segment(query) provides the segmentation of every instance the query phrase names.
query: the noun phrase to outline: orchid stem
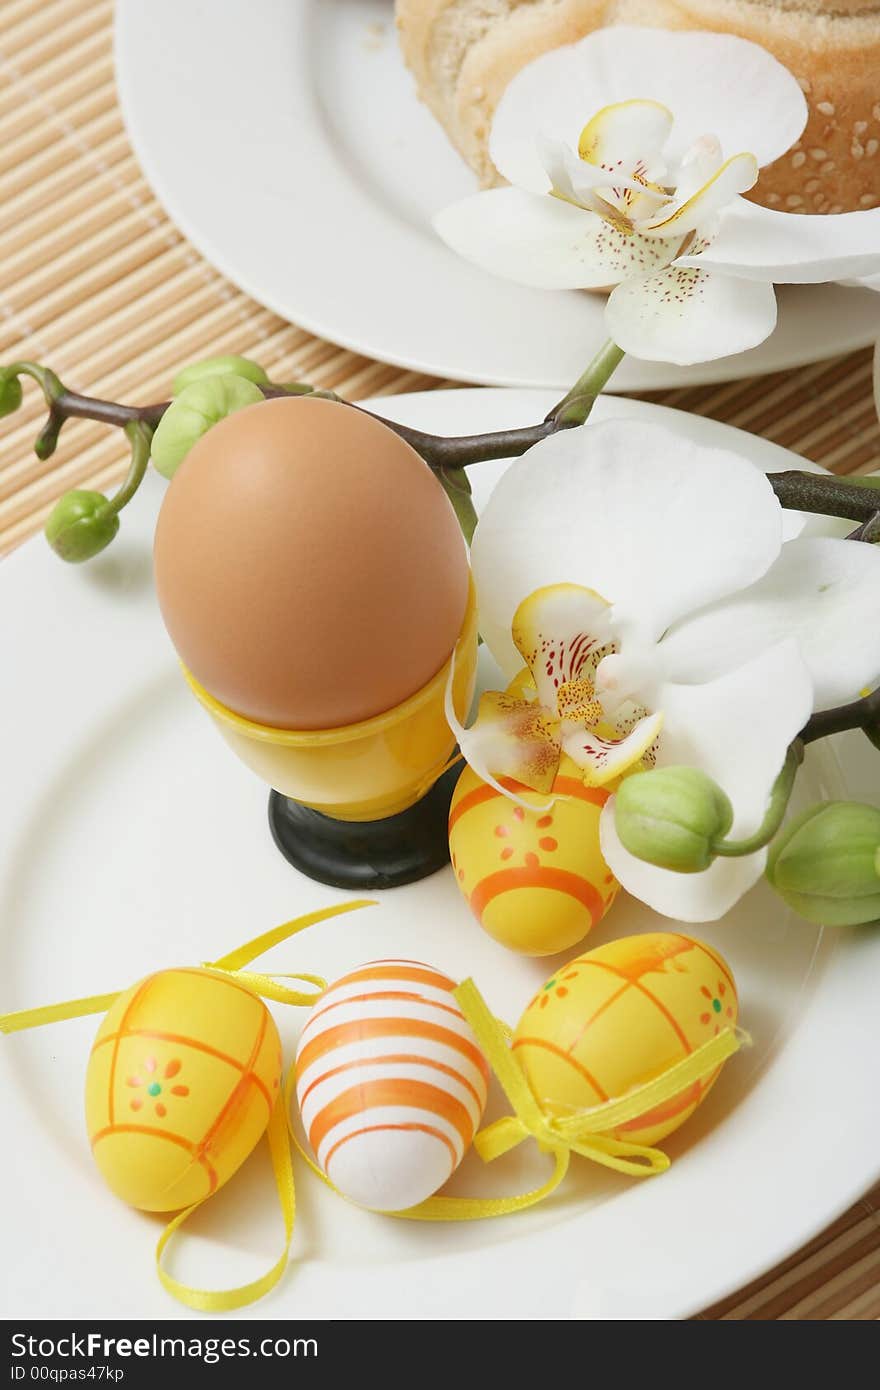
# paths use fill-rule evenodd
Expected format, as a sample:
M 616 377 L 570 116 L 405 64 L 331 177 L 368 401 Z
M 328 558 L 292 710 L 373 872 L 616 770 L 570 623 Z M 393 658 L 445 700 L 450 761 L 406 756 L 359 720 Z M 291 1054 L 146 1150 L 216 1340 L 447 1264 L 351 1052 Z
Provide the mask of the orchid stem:
M 129 406 L 90 397 L 68 390 L 52 370 L 34 362 L 22 361 L 11 364 L 1 372 L 4 377 L 28 376 L 37 381 L 43 392 L 48 410 L 48 418 L 34 445 L 37 456 L 45 461 L 54 453 L 63 424 L 70 418 L 85 418 L 125 428 L 129 423 L 142 422 L 154 429 L 171 402 L 166 402 L 140 407 Z
M 829 474 L 814 474 L 791 469 L 766 475 L 782 507 L 815 514 L 836 516 L 861 523 L 871 522 L 878 511 L 877 489 L 864 487 Z
M 609 339 L 602 347 L 574 385 L 548 415 L 547 420 L 553 422 L 557 429 L 581 425 L 585 422 L 602 390 L 625 356 L 625 352 Z
M 880 510 L 876 510 L 871 517 L 860 523 L 845 539 L 869 543 L 880 543 Z
M 602 347 L 578 380 L 544 420 L 531 426 L 464 436 L 438 436 L 403 425 L 349 402 L 342 404 L 372 416 L 410 444 L 438 477 L 450 497 L 468 543 L 477 521 L 464 468 L 477 462 L 515 458 L 562 429 L 579 426 L 587 420 L 596 399 L 625 354 L 611 340 Z M 54 452 L 62 426 L 68 418 L 82 417 L 126 429 L 137 424 L 152 432 L 172 403 L 168 401 L 142 406 L 132 406 L 83 395 L 69 390 L 51 369 L 35 362 L 19 361 L 0 371 L 0 380 L 28 376 L 39 382 L 49 413 L 34 446 L 39 457 L 46 460 Z M 768 479 L 783 508 L 846 518 L 859 524 L 851 539 L 877 541 L 877 489 L 831 476 L 790 470 L 768 475 Z M 295 394 L 309 394 L 338 401 L 333 392 L 316 390 L 303 383 L 265 384 L 260 389 L 267 398 Z M 140 482 L 137 467 L 122 486 L 120 506 L 125 505 Z
M 128 422 L 123 428 L 131 447 L 131 456 L 127 475 L 116 494 L 108 501 L 107 508 L 108 513 L 116 515 L 131 501 L 141 484 L 149 461 L 153 430 L 141 420 Z
M 467 545 L 471 545 L 478 518 L 472 500 L 470 483 L 463 468 L 439 468 L 437 475 L 454 509 Z
M 789 747 L 783 767 L 773 786 L 767 811 L 761 826 L 751 837 L 737 841 L 722 840 L 712 844 L 713 855 L 724 857 L 739 857 L 751 854 L 765 847 L 775 836 L 781 825 L 788 807 L 798 769 L 803 759 L 804 749 L 802 739 L 796 739 Z
M 799 737 L 801 742 L 805 745 L 840 732 L 858 729 L 875 738 L 880 730 L 880 686 L 867 696 L 844 705 L 815 713 L 806 724 Z

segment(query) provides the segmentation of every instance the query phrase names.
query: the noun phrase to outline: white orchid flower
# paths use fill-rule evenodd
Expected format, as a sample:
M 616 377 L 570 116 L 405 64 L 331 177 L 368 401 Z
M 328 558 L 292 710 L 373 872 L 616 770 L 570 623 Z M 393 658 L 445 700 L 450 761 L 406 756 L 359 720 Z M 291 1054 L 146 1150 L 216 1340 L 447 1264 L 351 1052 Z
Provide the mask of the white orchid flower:
M 760 168 L 780 157 L 800 136 L 809 114 L 802 91 L 792 74 L 760 46 L 731 35 L 618 27 L 597 30 L 577 44 L 546 53 L 520 71 L 509 84 L 496 110 L 489 145 L 494 164 L 510 185 L 475 194 L 443 210 L 434 221 L 442 238 L 464 257 L 502 277 L 541 288 L 612 289 L 605 312 L 608 335 L 627 352 L 643 358 L 685 365 L 751 349 L 772 333 L 776 320 L 775 282 L 858 280 L 880 273 L 880 209 L 829 216 L 810 216 L 770 211 L 740 197 L 756 183 Z
M 447 695 L 447 719 L 456 733 L 461 752 L 482 778 L 509 795 L 512 789 L 495 780 L 503 777 L 544 793 L 551 790 L 564 753 L 578 765 L 588 786 L 603 786 L 636 764 L 653 765 L 653 751 L 663 718 L 627 700 L 619 702 L 611 714 L 597 697 L 596 674 L 614 648 L 610 605 L 596 592 L 578 585 L 558 584 L 538 589 L 519 604 L 511 625 L 511 636 L 529 675 L 504 692 L 483 693 L 474 725 L 466 729 L 455 716 L 450 678 Z
M 483 702 L 472 729 L 455 729 L 476 772 L 548 790 L 561 749 L 579 763 L 588 782 L 608 781 L 598 749 L 607 748 L 610 777 L 647 765 L 699 767 L 721 786 L 733 803 L 732 839 L 747 838 L 759 828 L 788 748 L 814 710 L 846 701 L 880 680 L 880 548 L 831 537 L 801 534 L 803 517 L 782 510 L 764 473 L 731 451 L 704 448 L 656 425 L 615 420 L 556 433 L 511 465 L 492 494 L 475 531 L 471 555 L 483 638 L 509 680 L 528 664 L 534 693 L 530 705 L 521 685 Z M 616 836 L 613 796 L 603 811 L 601 826 L 604 856 L 623 886 L 661 913 L 686 922 L 713 920 L 724 914 L 763 872 L 767 851 L 718 861 L 702 872 L 682 875 L 632 857 Z

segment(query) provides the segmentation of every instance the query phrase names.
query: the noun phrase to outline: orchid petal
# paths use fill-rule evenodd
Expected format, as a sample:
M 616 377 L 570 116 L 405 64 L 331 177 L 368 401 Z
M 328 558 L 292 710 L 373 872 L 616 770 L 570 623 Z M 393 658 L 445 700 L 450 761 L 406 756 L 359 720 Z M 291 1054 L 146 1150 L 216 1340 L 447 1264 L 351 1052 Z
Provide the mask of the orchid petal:
M 754 584 L 722 602 L 708 606 L 673 628 L 661 645 L 667 671 L 678 681 L 707 680 L 740 664 L 751 655 L 788 636 L 795 638 L 813 680 L 815 708 L 822 709 L 856 698 L 862 690 L 880 683 L 880 547 L 815 535 L 787 542 L 774 566 Z
M 578 139 L 578 154 L 582 160 L 615 175 L 632 176 L 634 170 L 638 170 L 643 180 L 656 177 L 656 164 L 661 161 L 662 150 L 673 128 L 674 118 L 668 107 L 653 100 L 632 99 L 607 105 L 596 112 L 583 128 Z
M 576 44 L 551 50 L 525 66 L 511 79 L 494 114 L 489 153 L 500 174 L 514 185 L 535 192 L 546 192 L 546 177 L 534 143 L 537 112 L 543 133 L 574 148 L 586 120 L 601 108 L 637 98 L 659 103 L 673 111 L 676 122 L 666 148 L 667 158 L 678 164 L 698 138 L 713 130 L 725 150 L 751 150 L 762 167 L 783 154 L 801 134 L 807 120 L 807 104 L 794 76 L 762 47 L 731 35 L 702 32 L 679 32 L 622 25 L 598 29 Z
M 700 137 L 686 153 L 681 161 L 676 182 L 676 194 L 679 199 L 690 197 L 715 175 L 724 162 L 721 146 L 716 136 L 707 134 Z
M 550 710 L 557 710 L 560 689 L 578 682 L 584 671 L 593 671 L 610 639 L 609 603 L 592 589 L 569 583 L 561 583 L 537 589 L 519 604 L 511 624 L 512 640 L 531 673 L 539 701 Z
M 665 668 L 661 654 L 661 647 L 641 634 L 631 631 L 625 633 L 624 651 L 616 650 L 603 657 L 596 670 L 594 683 L 596 694 L 606 716 L 619 722 L 625 708 L 631 708 L 634 701 L 642 700 L 653 709 L 657 702 L 655 695 L 665 676 Z
M 652 193 L 642 181 L 616 174 L 612 179 L 607 170 L 583 161 L 568 147 L 559 142 L 538 136 L 538 144 L 542 160 L 551 185 L 551 190 L 556 196 L 592 211 L 605 210 L 597 206 L 594 190 L 600 189 L 607 190 L 613 182 L 614 187 L 641 196 L 648 195 L 655 205 L 667 199 L 663 190 Z
M 629 732 L 621 735 L 605 724 L 593 729 L 563 724 L 562 751 L 573 760 L 583 772 L 585 785 L 602 786 L 624 773 L 638 763 L 657 741 L 663 722 L 664 714 L 658 712 L 641 717 Z
M 678 263 L 683 266 L 695 265 L 744 279 L 783 283 L 810 283 L 877 276 L 880 271 L 880 208 L 823 216 L 778 212 L 744 200 L 739 200 L 727 210 L 718 234 L 711 246 L 696 256 L 692 253 L 681 257 Z
M 602 288 L 635 274 L 642 274 L 669 264 L 679 244 L 620 232 L 594 214 L 572 206 L 559 198 L 531 196 L 511 187 L 478 193 L 448 207 L 435 217 L 435 228 L 445 242 L 468 260 L 501 277 L 540 288 Z
M 646 360 L 688 365 L 712 360 L 749 349 L 763 342 L 775 328 L 777 313 L 773 284 L 738 280 L 699 269 L 687 268 L 679 261 L 656 274 L 628 279 L 613 290 L 606 305 L 605 320 L 609 336 L 625 351 Z
M 696 766 L 715 780 L 729 796 L 735 814 L 729 838 L 744 838 L 757 831 L 767 810 L 772 788 L 784 762 L 789 746 L 810 714 L 812 691 L 810 676 L 795 642 L 787 639 L 720 678 L 701 685 L 664 685 L 661 694 L 664 724 L 656 758 L 656 766 Z M 766 861 L 766 850 L 740 858 L 718 860 L 702 873 L 685 874 L 652 866 L 634 857 L 623 847 L 615 830 L 613 804 L 609 802 L 599 823 L 603 856 L 624 887 L 658 912 L 685 922 L 718 920 L 759 877 Z
M 685 197 L 679 189 L 677 199 L 662 208 L 656 216 L 639 221 L 641 232 L 669 236 L 680 234 L 683 236 L 707 224 L 738 195 L 752 188 L 757 181 L 759 172 L 754 156 L 748 153 L 740 153 L 728 159 L 697 192 Z
M 535 590 L 556 583 L 579 583 L 598 592 L 615 605 L 614 618 L 617 629 L 636 628 L 653 642 L 674 622 L 700 606 L 755 582 L 777 558 L 781 543 L 781 508 L 765 475 L 734 452 L 704 446 L 652 422 L 614 419 L 556 433 L 510 464 L 488 500 L 474 534 L 471 557 L 479 605 L 480 630 L 493 655 L 509 677 L 521 666 L 510 628 L 519 603 Z
M 679 922 L 698 923 L 718 920 L 734 907 L 737 902 L 761 877 L 767 860 L 767 849 L 744 857 L 717 860 L 702 872 L 684 874 L 661 868 L 636 858 L 621 843 L 615 825 L 615 797 L 610 797 L 600 816 L 600 841 L 603 857 L 609 868 L 627 892 L 650 906 L 655 912 Z
M 656 761 L 657 766 L 696 766 L 717 782 L 729 797 L 735 813 L 729 837 L 738 839 L 755 833 L 764 818 L 774 781 L 782 767 L 789 746 L 808 719 L 812 709 L 813 687 L 810 673 L 795 640 L 788 638 L 759 652 L 717 678 L 701 684 L 666 683 L 657 697 L 665 719 Z
M 451 700 L 447 699 L 447 719 L 456 737 L 461 752 L 468 763 L 482 779 L 508 795 L 509 791 L 495 779 L 508 778 L 540 792 L 550 792 L 562 757 L 558 722 L 540 703 L 506 693 L 489 691 L 480 696 L 477 718 L 469 729 L 458 721 Z

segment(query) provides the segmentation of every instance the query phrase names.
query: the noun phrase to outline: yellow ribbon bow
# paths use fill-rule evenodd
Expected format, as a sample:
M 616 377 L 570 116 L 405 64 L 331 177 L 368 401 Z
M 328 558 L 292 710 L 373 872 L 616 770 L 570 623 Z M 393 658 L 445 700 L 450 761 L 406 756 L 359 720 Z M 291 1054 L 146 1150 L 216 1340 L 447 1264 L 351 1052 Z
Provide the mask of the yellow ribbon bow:
M 160 1237 L 155 1254 L 158 1276 L 164 1288 L 182 1303 L 198 1311 L 229 1312 L 258 1300 L 276 1285 L 287 1268 L 295 1222 L 295 1188 L 284 1097 L 277 1096 L 266 1132 L 285 1233 L 283 1252 L 267 1273 L 246 1285 L 224 1290 L 201 1290 L 176 1281 L 163 1267 L 163 1256 L 174 1235 L 207 1198 L 193 1204 L 173 1217 Z M 272 975 L 249 972 L 242 968 L 265 952 L 315 923 L 374 904 L 374 900 L 358 900 L 327 907 L 289 921 L 246 943 L 213 962 L 202 962 L 204 968 L 226 972 L 263 997 L 290 1005 L 310 1007 L 327 986 L 324 978 L 312 974 Z M 107 1011 L 123 990 L 0 1016 L 0 1033 L 12 1033 L 69 1019 Z M 297 980 L 314 987 L 307 991 L 292 989 L 278 980 Z
M 671 1159 L 659 1149 L 616 1139 L 611 1131 L 641 1117 L 715 1071 L 748 1037 L 729 1027 L 654 1078 L 623 1096 L 563 1117 L 546 1114 L 533 1094 L 523 1071 L 515 1059 L 502 1030 L 493 1017 L 472 980 L 466 980 L 454 994 L 516 1113 L 490 1124 L 475 1137 L 475 1147 L 483 1160 L 489 1163 L 531 1136 L 556 1159 L 556 1171 L 542 1196 L 553 1190 L 564 1177 L 571 1152 L 631 1176 L 652 1176 L 669 1168 Z
M 663 1173 L 670 1165 L 671 1159 L 659 1149 L 618 1140 L 608 1131 L 639 1118 L 713 1072 L 743 1044 L 750 1041 L 747 1034 L 727 1028 L 654 1079 L 633 1089 L 625 1096 L 564 1117 L 554 1117 L 542 1109 L 509 1046 L 510 1030 L 493 1016 L 472 979 L 465 980 L 453 993 L 481 1048 L 515 1112 L 491 1124 L 477 1134 L 473 1144 L 483 1161 L 489 1163 L 530 1137 L 555 1160 L 554 1172 L 541 1187 L 511 1197 L 479 1198 L 433 1196 L 407 1210 L 386 1213 L 400 1219 L 432 1221 L 472 1221 L 506 1215 L 539 1204 L 557 1188 L 567 1173 L 571 1152 L 630 1176 L 641 1177 Z M 288 1120 L 295 1145 L 313 1172 L 334 1191 L 339 1191 L 307 1153 L 292 1128 L 288 1106 Z M 289 1097 L 295 1076 L 291 1067 L 284 1093 Z
M 473 1143 L 482 1159 L 489 1163 L 529 1137 L 556 1160 L 553 1173 L 543 1185 L 529 1192 L 502 1198 L 432 1197 L 410 1209 L 387 1214 L 406 1220 L 465 1221 L 505 1215 L 535 1205 L 550 1195 L 564 1179 L 572 1152 L 631 1176 L 647 1176 L 665 1171 L 671 1162 L 661 1150 L 616 1139 L 610 1131 L 642 1116 L 716 1070 L 749 1037 L 729 1027 L 657 1077 L 619 1098 L 561 1118 L 543 1111 L 509 1046 L 510 1030 L 493 1017 L 472 979 L 467 979 L 453 993 L 515 1112 L 478 1132 Z M 279 1282 L 288 1264 L 295 1219 L 295 1194 L 290 1137 L 309 1166 L 330 1189 L 339 1192 L 301 1145 L 292 1127 L 289 1102 L 296 1071 L 291 1066 L 285 1086 L 274 1105 L 266 1131 L 285 1232 L 284 1251 L 268 1272 L 248 1284 L 226 1290 L 200 1290 L 181 1283 L 165 1271 L 162 1258 L 173 1236 L 204 1202 L 197 1202 L 176 1215 L 164 1230 L 156 1249 L 157 1273 L 164 1288 L 185 1305 L 200 1311 L 229 1312 L 260 1299 Z M 204 967 L 229 972 L 262 997 L 293 1005 L 310 1006 L 327 986 L 322 977 L 306 974 L 272 976 L 243 970 L 255 957 L 317 922 L 370 905 L 372 900 L 359 900 L 322 909 L 272 929 Z M 120 992 L 0 1016 L 0 1034 L 106 1011 Z M 291 978 L 315 987 L 309 991 L 295 990 L 277 981 Z

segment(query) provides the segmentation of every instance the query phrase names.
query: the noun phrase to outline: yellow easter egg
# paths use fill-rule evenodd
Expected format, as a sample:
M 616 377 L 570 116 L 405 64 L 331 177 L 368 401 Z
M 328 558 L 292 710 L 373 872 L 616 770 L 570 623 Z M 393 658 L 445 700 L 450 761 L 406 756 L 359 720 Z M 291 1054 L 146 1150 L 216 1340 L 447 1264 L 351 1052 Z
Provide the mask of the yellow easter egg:
M 527 955 L 540 956 L 564 951 L 577 943 L 602 919 L 616 896 L 619 886 L 601 854 L 598 822 L 609 791 L 585 786 L 576 765 L 564 756 L 551 795 L 535 793 L 517 783 L 501 781 L 536 810 L 527 810 L 485 783 L 467 766 L 458 781 L 449 812 L 450 853 L 457 884 L 483 928 L 503 945 Z M 546 809 L 551 796 L 558 798 L 550 809 Z
M 653 933 L 618 939 L 582 955 L 552 975 L 529 1004 L 515 1030 L 512 1046 L 534 1094 L 546 1112 L 558 1117 L 624 1096 L 634 1088 L 653 1079 L 737 1020 L 737 992 L 730 968 L 716 951 L 702 942 L 674 933 Z M 716 1079 L 719 1069 L 639 1118 L 612 1131 L 614 1137 L 634 1143 L 653 1145 L 679 1127 L 692 1113 Z
M 276 1024 L 262 1000 L 241 982 L 215 970 L 178 968 L 157 972 L 140 981 L 115 1001 L 100 1026 L 89 1059 L 86 1080 L 86 1120 L 94 1158 L 111 1191 L 131 1205 L 150 1211 L 174 1211 L 209 1196 L 228 1180 L 254 1148 L 266 1128 L 281 1081 L 281 1046 Z

